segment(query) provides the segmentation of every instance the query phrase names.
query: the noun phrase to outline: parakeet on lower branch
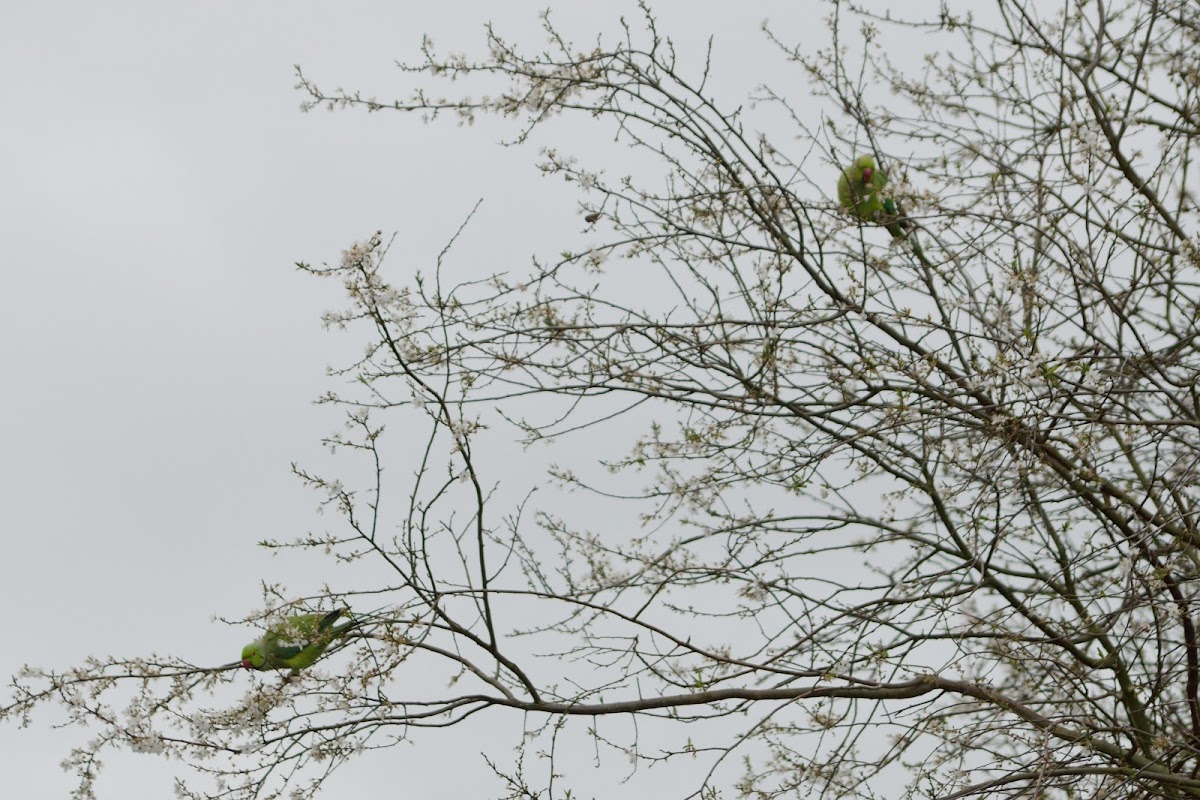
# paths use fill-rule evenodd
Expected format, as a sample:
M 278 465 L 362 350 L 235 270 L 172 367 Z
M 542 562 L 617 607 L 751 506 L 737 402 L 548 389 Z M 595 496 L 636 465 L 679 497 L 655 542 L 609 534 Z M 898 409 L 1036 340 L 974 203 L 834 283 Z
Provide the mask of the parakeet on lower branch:
M 842 170 L 838 183 L 838 199 L 840 206 L 864 221 L 883 225 L 895 239 L 906 238 L 905 229 L 912 225 L 899 211 L 893 199 L 882 197 L 881 191 L 888 181 L 886 173 L 876 167 L 873 156 L 858 156 L 851 165 Z
M 244 669 L 265 670 L 289 669 L 298 671 L 311 666 L 334 641 L 352 627 L 352 622 L 335 627 L 335 623 L 348 609 L 339 609 L 325 614 L 303 614 L 291 616 L 268 628 L 261 638 L 243 647 L 241 664 Z

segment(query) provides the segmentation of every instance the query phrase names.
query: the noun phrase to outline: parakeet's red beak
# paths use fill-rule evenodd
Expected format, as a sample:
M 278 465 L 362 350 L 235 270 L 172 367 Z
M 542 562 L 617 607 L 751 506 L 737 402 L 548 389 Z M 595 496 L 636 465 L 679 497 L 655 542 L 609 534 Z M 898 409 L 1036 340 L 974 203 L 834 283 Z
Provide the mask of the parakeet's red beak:
M 872 179 L 873 169 L 868 167 L 862 169 L 862 181 L 865 183 L 870 183 Z
M 249 659 L 243 659 L 241 663 L 242 668 L 246 670 L 251 670 L 251 663 Z

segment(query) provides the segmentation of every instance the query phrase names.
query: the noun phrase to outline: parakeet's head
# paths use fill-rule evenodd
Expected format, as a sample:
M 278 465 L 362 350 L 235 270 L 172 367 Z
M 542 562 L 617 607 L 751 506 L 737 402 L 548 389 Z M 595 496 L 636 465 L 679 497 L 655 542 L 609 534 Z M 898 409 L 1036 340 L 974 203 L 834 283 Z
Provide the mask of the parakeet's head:
M 855 159 L 853 166 L 855 171 L 859 173 L 864 184 L 871 183 L 875 167 L 875 162 L 872 156 L 861 156 Z
M 241 666 L 247 670 L 251 669 L 262 670 L 267 660 L 261 650 L 261 641 L 256 641 L 243 647 Z

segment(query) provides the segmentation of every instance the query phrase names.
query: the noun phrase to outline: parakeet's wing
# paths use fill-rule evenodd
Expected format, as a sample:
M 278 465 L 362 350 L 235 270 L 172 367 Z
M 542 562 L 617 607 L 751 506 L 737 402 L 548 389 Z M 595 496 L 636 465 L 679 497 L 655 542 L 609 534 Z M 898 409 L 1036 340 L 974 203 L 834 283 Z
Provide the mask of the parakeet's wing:
M 337 609 L 322 616 L 317 614 L 299 615 L 288 620 L 286 627 L 292 638 L 276 638 L 276 647 L 272 655 L 273 660 L 283 666 L 298 670 L 310 666 L 325 650 L 337 635 L 345 631 L 346 627 L 334 628 L 335 623 L 348 610 L 344 609 Z
M 297 643 L 289 642 L 285 644 L 280 644 L 273 648 L 269 654 L 270 660 L 285 666 L 289 666 L 288 662 L 295 658 L 303 652 L 308 645 L 307 643 Z
M 324 615 L 318 614 L 302 614 L 294 615 L 283 620 L 271 628 L 271 633 L 283 642 L 301 642 L 310 640 L 324 633 L 343 611 L 339 610 Z

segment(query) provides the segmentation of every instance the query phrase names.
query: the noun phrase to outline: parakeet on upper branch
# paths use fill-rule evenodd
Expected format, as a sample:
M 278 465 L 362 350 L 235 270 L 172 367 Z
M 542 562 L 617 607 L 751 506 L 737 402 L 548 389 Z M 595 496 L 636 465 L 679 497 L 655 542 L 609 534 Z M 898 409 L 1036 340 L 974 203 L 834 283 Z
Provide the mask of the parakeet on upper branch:
M 331 644 L 336 639 L 352 627 L 352 622 L 335 627 L 335 622 L 349 609 L 338 609 L 326 614 L 303 614 L 291 616 L 272 626 L 260 638 L 243 648 L 241 665 L 245 669 L 263 670 L 282 669 L 301 670 L 313 664 Z
M 838 201 L 841 206 L 864 221 L 883 225 L 895 239 L 906 238 L 905 229 L 912 225 L 899 211 L 893 199 L 881 197 L 881 191 L 888 181 L 886 173 L 876 167 L 873 156 L 858 156 L 850 166 L 843 169 L 838 182 Z

